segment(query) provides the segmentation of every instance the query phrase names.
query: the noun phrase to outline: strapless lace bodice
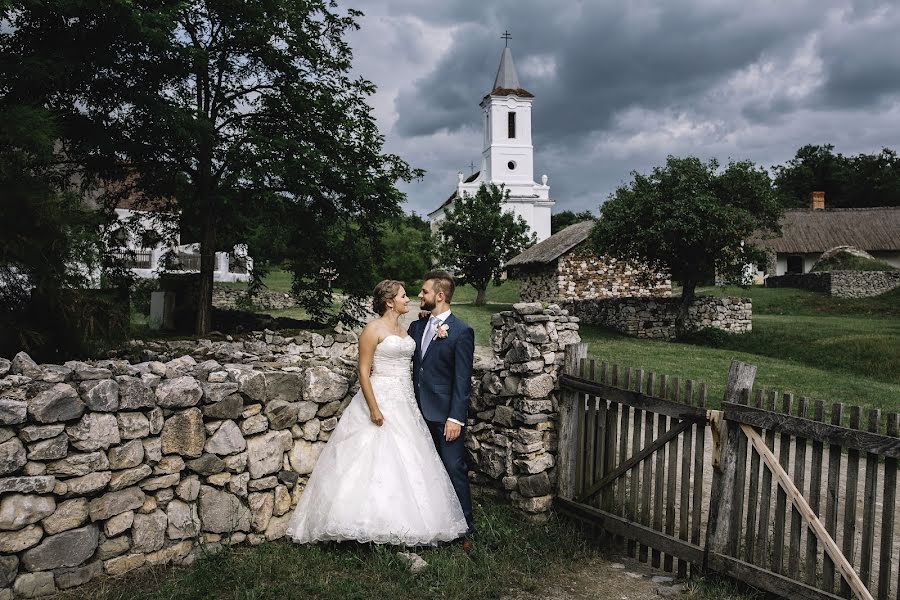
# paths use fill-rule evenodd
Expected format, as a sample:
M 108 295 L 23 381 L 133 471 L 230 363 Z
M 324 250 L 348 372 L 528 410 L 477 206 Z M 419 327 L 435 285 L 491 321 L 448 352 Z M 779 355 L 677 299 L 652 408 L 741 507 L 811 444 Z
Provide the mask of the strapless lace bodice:
M 390 335 L 380 342 L 375 349 L 372 376 L 400 377 L 408 379 L 411 377 L 411 360 L 416 347 L 415 341 L 409 336 L 401 337 L 394 335 Z

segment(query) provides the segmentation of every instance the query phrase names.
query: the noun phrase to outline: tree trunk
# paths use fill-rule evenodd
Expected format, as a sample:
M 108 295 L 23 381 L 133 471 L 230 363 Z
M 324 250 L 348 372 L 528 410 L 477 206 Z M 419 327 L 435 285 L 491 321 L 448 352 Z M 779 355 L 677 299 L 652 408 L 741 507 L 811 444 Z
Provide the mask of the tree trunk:
M 688 309 L 694 301 L 697 282 L 687 278 L 683 283 L 682 299 L 681 300 L 675 322 L 676 336 L 681 336 L 688 333 L 687 323 L 688 317 Z
M 474 303 L 475 306 L 484 306 L 486 299 L 486 287 L 484 288 L 476 288 L 477 294 Z
M 215 265 L 216 231 L 215 223 L 216 219 L 214 201 L 214 195 L 211 189 L 211 153 L 201 151 L 198 185 L 201 226 L 200 236 L 201 240 L 200 273 L 196 326 L 196 336 L 208 335 L 212 328 L 212 296 Z

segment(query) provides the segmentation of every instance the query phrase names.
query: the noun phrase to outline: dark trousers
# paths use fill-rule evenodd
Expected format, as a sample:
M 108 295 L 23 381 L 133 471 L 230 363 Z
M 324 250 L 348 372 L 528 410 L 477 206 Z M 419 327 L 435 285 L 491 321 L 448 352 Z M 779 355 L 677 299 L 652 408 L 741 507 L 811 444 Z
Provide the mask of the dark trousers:
M 467 534 L 474 534 L 474 521 L 472 511 L 471 497 L 465 455 L 465 427 L 457 439 L 452 442 L 447 442 L 444 436 L 444 422 L 438 422 L 426 421 L 437 451 L 449 476 L 462 508 L 469 530 Z

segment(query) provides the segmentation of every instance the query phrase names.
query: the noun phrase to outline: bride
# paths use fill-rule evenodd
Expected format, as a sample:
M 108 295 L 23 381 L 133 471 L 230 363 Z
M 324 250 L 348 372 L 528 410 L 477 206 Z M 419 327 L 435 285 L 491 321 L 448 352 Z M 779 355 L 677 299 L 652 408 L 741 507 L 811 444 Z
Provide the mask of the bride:
M 427 426 L 416 403 L 411 375 L 411 359 L 417 344 L 400 326 L 399 317 L 409 311 L 409 300 L 401 282 L 385 279 L 374 289 L 373 308 L 380 316 L 367 325 L 360 336 L 358 369 L 360 389 L 347 407 L 320 456 L 288 525 L 287 535 L 298 543 L 352 540 L 410 546 L 431 545 L 460 538 L 467 532 L 466 520 L 449 477 L 437 453 Z

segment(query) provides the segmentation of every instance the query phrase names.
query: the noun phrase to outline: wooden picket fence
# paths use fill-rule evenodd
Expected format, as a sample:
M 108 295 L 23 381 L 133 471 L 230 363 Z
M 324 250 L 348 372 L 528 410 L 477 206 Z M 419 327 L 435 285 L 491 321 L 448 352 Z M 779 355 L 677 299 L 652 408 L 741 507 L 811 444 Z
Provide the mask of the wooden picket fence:
M 609 534 L 609 539 L 640 560 L 685 577 L 690 570 L 719 572 L 778 595 L 814 600 L 857 597 L 900 600 L 900 536 L 895 535 L 897 466 L 900 450 L 898 415 L 833 404 L 827 413 L 825 403 L 771 391 L 751 390 L 756 367 L 734 363 L 721 410 L 708 410 L 705 384 L 585 359 L 586 345 L 569 346 L 566 369 L 560 380 L 561 387 L 557 506 L 559 510 Z

